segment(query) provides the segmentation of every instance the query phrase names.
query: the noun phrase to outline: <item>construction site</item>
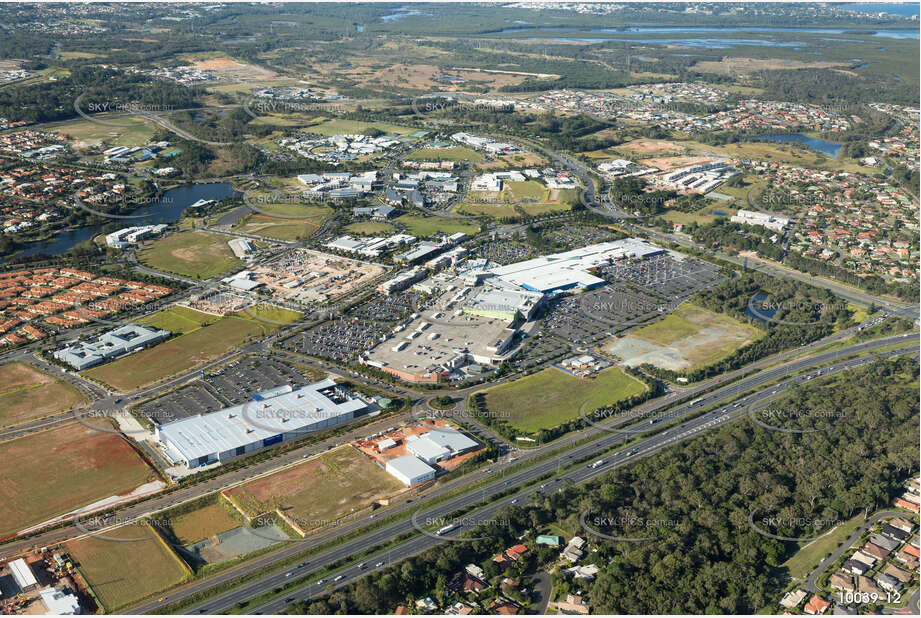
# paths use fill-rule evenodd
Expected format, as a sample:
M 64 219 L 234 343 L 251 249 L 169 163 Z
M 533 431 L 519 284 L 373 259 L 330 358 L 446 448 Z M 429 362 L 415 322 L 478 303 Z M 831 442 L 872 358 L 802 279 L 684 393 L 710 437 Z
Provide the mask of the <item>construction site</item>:
M 0 606 L 4 615 L 72 615 L 95 612 L 96 606 L 91 595 L 67 553 L 43 547 L 39 551 L 0 564 Z
M 242 271 L 223 281 L 233 288 L 248 291 L 259 288 L 268 289 L 276 299 L 305 303 L 324 302 L 363 287 L 387 271 L 386 266 L 309 250 L 300 249 L 288 253 L 266 264 Z

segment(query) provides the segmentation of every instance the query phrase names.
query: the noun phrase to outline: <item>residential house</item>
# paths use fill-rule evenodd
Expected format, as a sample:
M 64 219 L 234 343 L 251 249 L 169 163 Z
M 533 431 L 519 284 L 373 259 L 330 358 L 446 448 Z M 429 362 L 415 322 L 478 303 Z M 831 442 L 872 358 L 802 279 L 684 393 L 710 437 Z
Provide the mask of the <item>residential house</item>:
M 909 583 L 912 579 L 912 573 L 899 568 L 893 564 L 889 564 L 884 571 L 885 574 L 895 578 L 904 584 Z
M 799 589 L 795 591 L 787 592 L 780 601 L 780 605 L 786 609 L 793 609 L 799 606 L 804 601 L 808 594 L 805 590 Z
M 902 586 L 902 582 L 890 575 L 884 573 L 879 575 L 878 575 L 876 580 L 880 587 L 889 592 L 900 590 Z
M 831 588 L 841 590 L 846 592 L 855 590 L 855 586 L 853 578 L 848 575 L 840 573 L 835 573 L 831 575 L 829 583 Z
M 581 595 L 567 594 L 565 601 L 558 601 L 552 604 L 563 613 L 569 613 L 582 614 L 586 615 L 590 613 L 590 606 L 588 602 L 584 600 Z
M 817 594 L 814 594 L 804 607 L 804 613 L 811 615 L 819 615 L 824 613 L 830 607 L 830 603 Z

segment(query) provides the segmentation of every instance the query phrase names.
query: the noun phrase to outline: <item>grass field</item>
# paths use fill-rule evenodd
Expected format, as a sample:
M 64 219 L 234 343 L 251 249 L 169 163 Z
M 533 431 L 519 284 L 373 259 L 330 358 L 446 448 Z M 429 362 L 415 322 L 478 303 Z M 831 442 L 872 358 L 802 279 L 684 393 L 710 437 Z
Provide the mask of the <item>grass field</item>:
M 664 219 L 673 223 L 688 225 L 692 223 L 704 224 L 711 223 L 722 216 L 714 214 L 714 211 L 718 212 L 725 213 L 725 217 L 730 217 L 736 214 L 737 209 L 729 206 L 729 202 L 722 203 L 718 202 L 713 203 L 693 213 L 687 213 L 675 210 L 667 210 L 661 215 Z
M 503 201 L 512 202 L 517 202 L 523 200 L 548 201 L 549 192 L 543 184 L 537 181 L 530 180 L 528 181 L 508 181 L 504 183 L 504 187 L 500 196 Z
M 306 530 L 343 517 L 356 510 L 367 507 L 376 500 L 394 495 L 403 489 L 403 485 L 372 462 L 366 456 L 349 446 L 344 446 L 304 463 L 232 489 L 228 492 L 234 501 L 251 515 L 257 515 L 279 507 L 300 526 Z
M 250 317 L 263 318 L 271 322 L 293 323 L 303 317 L 303 313 L 281 307 L 269 305 L 259 305 L 246 310 L 242 313 Z
M 502 217 L 515 216 L 517 213 L 514 206 L 508 205 L 501 205 L 481 203 L 464 203 L 457 206 L 453 211 L 461 214 L 476 215 L 474 216 L 482 215 L 499 218 Z
M 86 120 L 78 120 L 61 124 L 54 124 L 46 126 L 48 130 L 68 135 L 75 140 L 75 147 L 80 149 L 105 143 L 110 146 L 124 146 L 128 147 L 141 146 L 148 143 L 155 132 L 155 126 L 153 122 L 139 117 L 120 116 L 109 121 L 123 126 L 108 126 Z
M 138 522 L 104 533 L 108 537 L 144 540 L 128 540 L 121 542 L 91 536 L 68 542 L 65 547 L 108 613 L 115 613 L 119 609 L 180 583 L 189 575 L 189 571 L 169 546 L 164 543 L 151 528 Z
M 170 528 L 181 545 L 188 545 L 243 525 L 241 521 L 234 518 L 230 511 L 231 507 L 221 498 L 212 503 L 190 512 L 170 518 Z
M 322 219 L 318 221 L 306 220 L 295 220 L 288 218 L 275 218 L 265 215 L 253 214 L 246 217 L 233 229 L 238 232 L 286 241 L 294 241 L 306 239 L 313 235 L 320 227 Z
M 804 578 L 830 553 L 851 535 L 863 522 L 863 514 L 860 514 L 838 526 L 831 534 L 803 545 L 800 549 L 780 566 L 787 568 L 790 576 L 797 578 Z
M 76 422 L 0 443 L 0 460 L 16 464 L 0 467 L 0 537 L 70 512 L 104 498 L 128 492 L 145 483 L 154 479 L 154 474 L 125 440 L 117 434 L 97 431 Z
M 345 227 L 345 231 L 351 234 L 367 235 L 372 236 L 393 234 L 396 230 L 391 224 L 380 222 L 366 221 L 364 222 L 358 222 L 350 224 Z
M 439 217 L 429 217 L 417 215 L 403 215 L 393 220 L 405 226 L 410 234 L 420 237 L 428 237 L 437 234 L 452 234 L 458 232 L 463 232 L 469 234 L 474 234 L 478 232 L 479 226 L 475 224 Z
M 148 267 L 191 277 L 207 279 L 242 267 L 243 263 L 234 256 L 227 243 L 230 237 L 201 231 L 184 231 L 171 234 L 155 241 L 149 246 L 138 251 L 138 257 Z
M 645 385 L 616 367 L 611 367 L 590 378 L 583 379 L 552 367 L 517 380 L 491 388 L 486 391 L 486 404 L 491 413 L 499 415 L 515 427 L 526 432 L 536 432 L 554 427 L 578 416 L 580 407 L 586 402 L 586 413 L 643 392 Z
M 464 147 L 452 147 L 450 148 L 422 148 L 410 154 L 407 158 L 411 160 L 434 161 L 467 161 L 480 162 L 486 160 L 482 154 Z
M 12 425 L 70 409 L 86 400 L 85 396 L 71 384 L 56 378 L 28 364 L 20 362 L 15 362 L 0 365 L 0 426 Z
M 375 128 L 389 135 L 395 135 L 404 136 L 419 130 L 414 128 L 380 122 L 373 123 L 335 118 L 322 121 L 304 128 L 305 131 L 326 136 L 330 136 L 340 134 L 359 134 L 370 128 Z
M 138 323 L 169 331 L 178 334 L 184 334 L 198 329 L 219 319 L 218 317 L 194 310 L 183 306 L 176 305 L 164 310 L 141 318 Z
M 279 327 L 242 314 L 217 319 L 214 323 L 169 340 L 156 346 L 84 372 L 87 377 L 101 381 L 121 391 L 130 391 L 152 383 L 218 357 L 236 348 L 248 338 L 254 336 L 263 336 Z
M 736 349 L 750 343 L 762 335 L 762 331 L 738 321 L 724 314 L 719 314 L 691 304 L 684 304 L 663 319 L 635 331 L 608 344 L 605 350 L 623 359 L 630 367 L 648 363 L 658 367 L 675 371 L 692 369 L 709 365 L 729 355 Z

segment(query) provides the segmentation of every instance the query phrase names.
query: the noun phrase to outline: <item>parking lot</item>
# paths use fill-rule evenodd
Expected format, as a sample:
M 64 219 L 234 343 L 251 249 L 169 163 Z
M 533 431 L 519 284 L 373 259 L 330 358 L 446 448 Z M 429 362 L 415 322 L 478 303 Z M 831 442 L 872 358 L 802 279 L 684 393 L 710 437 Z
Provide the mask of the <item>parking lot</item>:
M 279 344 L 282 349 L 311 356 L 339 361 L 352 361 L 358 353 L 371 347 L 373 343 L 392 328 L 367 319 L 353 318 L 337 318 L 300 332 Z
M 575 224 L 566 224 L 545 227 L 540 231 L 545 240 L 553 244 L 558 251 L 564 251 L 613 240 L 624 236 L 612 230 L 600 227 Z
M 140 413 L 160 424 L 174 420 L 224 408 L 251 400 L 254 393 L 286 384 L 296 387 L 308 384 L 312 381 L 288 365 L 275 359 L 260 357 L 247 357 L 206 374 L 204 379 L 144 404 L 139 409 Z
M 398 293 L 387 296 L 380 294 L 375 294 L 365 301 L 348 310 L 348 315 L 355 318 L 392 323 L 397 322 L 407 317 L 413 312 L 425 309 L 428 305 L 423 302 L 424 294 L 410 290 L 405 290 Z
M 579 295 L 553 299 L 549 302 L 543 324 L 547 331 L 577 344 L 589 343 L 605 339 L 612 333 L 642 322 L 658 313 L 659 308 L 667 304 L 662 298 L 644 292 L 637 287 L 616 282 Z
M 688 257 L 682 260 L 678 260 L 667 254 L 662 254 L 639 261 L 632 261 L 601 267 L 597 275 L 610 281 L 631 281 L 669 299 L 686 297 L 699 291 L 721 283 L 725 279 L 716 266 L 695 258 Z
M 476 258 L 487 259 L 498 264 L 505 265 L 533 258 L 538 255 L 536 250 L 529 245 L 520 242 L 508 241 L 489 241 L 474 248 L 469 257 Z

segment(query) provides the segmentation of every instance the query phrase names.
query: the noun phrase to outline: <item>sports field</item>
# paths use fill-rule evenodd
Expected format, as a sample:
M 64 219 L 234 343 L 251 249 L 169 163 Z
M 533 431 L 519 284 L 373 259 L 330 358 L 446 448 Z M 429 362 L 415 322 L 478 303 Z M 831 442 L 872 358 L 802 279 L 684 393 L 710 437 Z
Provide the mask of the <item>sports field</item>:
M 0 536 L 13 533 L 75 510 L 102 499 L 130 492 L 139 486 L 155 479 L 154 473 L 141 459 L 125 439 L 114 433 L 97 431 L 77 422 L 0 443 L 0 460 L 9 464 L 0 467 Z
M 85 396 L 74 386 L 26 363 L 12 362 L 0 366 L 0 426 L 12 425 L 70 409 L 86 400 Z
M 174 233 L 154 241 L 151 246 L 138 250 L 139 260 L 149 267 L 190 277 L 207 279 L 241 267 L 243 263 L 234 256 L 227 243 L 231 238 L 227 236 L 194 230 Z
M 232 489 L 228 493 L 237 505 L 253 516 L 279 508 L 306 531 L 345 516 L 356 510 L 369 506 L 376 500 L 394 495 L 404 489 L 402 484 L 351 446 L 344 446 L 304 463 Z
M 643 392 L 646 387 L 643 383 L 615 367 L 610 367 L 590 378 L 580 378 L 556 368 L 551 367 L 517 380 L 491 388 L 486 391 L 486 403 L 490 412 L 506 420 L 515 427 L 525 432 L 537 432 L 543 429 L 549 429 L 578 416 L 580 408 L 585 404 L 586 413 Z
M 242 525 L 242 521 L 234 517 L 231 513 L 232 508 L 222 497 L 218 497 L 215 501 L 198 509 L 173 517 L 169 517 L 170 528 L 178 541 L 183 545 L 188 545 L 213 536 Z
M 660 368 L 675 371 L 694 369 L 712 364 L 729 355 L 736 349 L 754 341 L 764 333 L 760 330 L 742 323 L 724 314 L 719 314 L 691 304 L 684 304 L 663 319 L 635 331 L 606 345 L 606 351 L 623 359 L 627 365 L 632 366 L 648 363 Z
M 429 217 L 417 215 L 407 215 L 401 216 L 394 220 L 407 228 L 408 233 L 420 237 L 429 237 L 438 234 L 452 234 L 458 232 L 463 232 L 469 234 L 473 234 L 479 231 L 479 226 L 475 224 L 441 217 Z
M 469 161 L 480 162 L 486 160 L 482 154 L 464 147 L 452 147 L 450 148 L 423 148 L 414 152 L 407 157 L 409 160 L 428 161 Z
M 119 609 L 179 584 L 190 575 L 190 571 L 170 547 L 147 525 L 141 522 L 133 522 L 120 528 L 102 533 L 106 538 L 90 536 L 68 542 L 65 547 L 75 561 L 76 565 L 108 613 L 116 613 Z M 110 538 L 131 540 L 116 541 Z
M 87 377 L 101 381 L 123 392 L 134 390 L 216 358 L 238 347 L 249 337 L 260 337 L 278 328 L 278 326 L 244 314 L 218 318 L 214 323 L 169 340 L 156 346 L 83 372 Z

